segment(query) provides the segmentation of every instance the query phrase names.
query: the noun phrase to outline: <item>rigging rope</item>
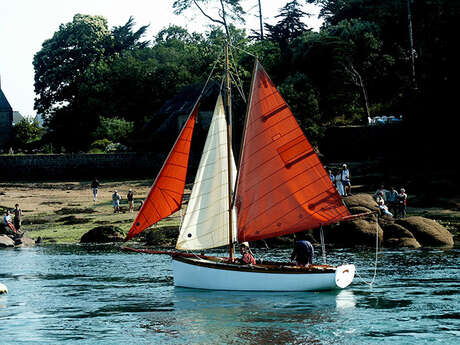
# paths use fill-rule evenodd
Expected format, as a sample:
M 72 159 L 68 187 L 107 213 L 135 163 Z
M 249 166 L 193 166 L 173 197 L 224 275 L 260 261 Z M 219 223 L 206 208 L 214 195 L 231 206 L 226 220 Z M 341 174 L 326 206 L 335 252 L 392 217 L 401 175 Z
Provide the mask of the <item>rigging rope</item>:
M 326 250 L 325 245 L 324 234 L 322 224 L 320 226 L 320 234 L 321 246 L 322 252 L 323 264 L 326 265 Z
M 205 83 L 205 84 L 200 93 L 200 96 L 202 96 L 212 75 L 213 75 L 214 70 L 217 64 L 223 53 L 223 51 L 220 52 L 222 53 L 220 53 L 215 61 L 210 73 Z
M 229 46 L 237 49 L 257 59 L 258 59 L 258 56 L 248 52 L 249 51 L 247 51 L 243 49 L 233 45 L 230 43 L 229 42 Z
M 375 256 L 374 271 L 372 280 L 369 283 L 360 276 L 358 271 L 356 269 L 356 273 L 360 280 L 371 288 L 372 288 L 375 281 L 377 272 L 378 256 L 378 226 L 379 228 L 378 219 L 378 214 L 376 214 L 376 241 Z
M 232 74 L 230 73 L 240 94 L 244 101 L 244 103 L 247 103 L 242 87 L 242 82 L 240 78 L 239 79 L 239 74 L 237 66 L 233 53 L 231 49 L 229 49 L 231 60 L 233 67 L 235 70 L 236 77 L 238 80 L 238 82 L 234 80 Z M 230 47 L 232 47 L 231 44 Z

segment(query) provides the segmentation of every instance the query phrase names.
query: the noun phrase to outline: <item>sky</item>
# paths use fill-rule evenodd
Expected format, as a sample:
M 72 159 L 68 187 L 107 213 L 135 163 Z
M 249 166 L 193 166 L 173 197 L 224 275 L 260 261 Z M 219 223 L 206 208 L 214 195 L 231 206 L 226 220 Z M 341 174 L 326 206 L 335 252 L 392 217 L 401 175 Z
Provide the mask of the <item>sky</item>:
M 195 9 L 188 10 L 185 14 L 178 16 L 173 13 L 172 5 L 175 0 L 73 0 L 0 0 L 0 81 L 2 89 L 13 109 L 20 112 L 24 117 L 34 118 L 37 112 L 33 109 L 34 97 L 34 72 L 32 63 L 34 55 L 40 50 L 43 42 L 51 37 L 59 29 L 59 25 L 71 22 L 74 14 L 101 15 L 107 19 L 109 27 L 124 25 L 128 21 L 129 17 L 133 16 L 137 26 L 149 24 L 150 26 L 145 39 L 149 40 L 162 29 L 172 24 L 185 27 L 190 31 L 205 31 L 210 22 Z M 279 13 L 279 9 L 286 4 L 287 0 L 261 0 L 264 22 L 275 24 L 277 20 L 273 17 Z M 245 29 L 259 29 L 257 0 L 242 0 L 242 6 L 247 13 Z M 322 21 L 318 18 L 319 8 L 313 5 L 304 5 L 304 11 L 312 15 L 304 20 L 306 24 L 315 31 L 319 30 Z

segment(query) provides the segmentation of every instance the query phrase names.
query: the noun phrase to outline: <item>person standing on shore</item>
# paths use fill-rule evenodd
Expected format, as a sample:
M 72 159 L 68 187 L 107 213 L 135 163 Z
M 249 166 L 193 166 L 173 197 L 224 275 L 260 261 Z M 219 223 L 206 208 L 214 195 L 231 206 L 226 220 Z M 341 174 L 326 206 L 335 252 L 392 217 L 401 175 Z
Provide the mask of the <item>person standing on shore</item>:
M 338 192 L 340 196 L 345 196 L 345 193 L 342 181 L 342 175 L 340 169 L 335 177 L 335 185 Z
M 351 190 L 351 186 L 350 173 L 348 168 L 346 164 L 343 164 L 343 166 L 341 172 L 341 177 L 342 183 L 344 187 L 344 196 L 350 196 L 352 195 Z
M 94 203 L 96 203 L 98 194 L 98 189 L 100 185 L 100 184 L 97 178 L 94 178 L 94 179 L 91 184 L 91 186 L 93 193 L 93 199 Z
M 399 195 L 398 193 L 399 212 L 399 217 L 404 218 L 406 217 L 407 199 L 408 196 L 407 195 L 404 188 L 401 188 L 400 191 Z
M 134 194 L 132 190 L 133 189 L 129 189 L 128 194 L 127 192 L 127 196 L 129 211 L 132 212 L 134 211 Z
M 22 223 L 22 211 L 19 207 L 19 204 L 15 204 L 15 209 L 13 210 L 14 216 L 14 226 L 17 232 L 18 231 L 19 231 L 21 227 Z
M 114 209 L 114 213 L 120 212 L 120 203 L 121 197 L 117 190 L 114 190 L 114 193 L 112 195 L 112 200 Z

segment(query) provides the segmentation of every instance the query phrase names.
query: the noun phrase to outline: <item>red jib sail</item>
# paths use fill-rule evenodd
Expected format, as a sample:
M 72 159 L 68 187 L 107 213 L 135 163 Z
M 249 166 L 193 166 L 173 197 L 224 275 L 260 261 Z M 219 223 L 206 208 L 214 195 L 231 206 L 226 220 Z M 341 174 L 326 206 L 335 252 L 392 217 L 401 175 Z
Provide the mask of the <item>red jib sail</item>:
M 236 203 L 238 219 L 238 242 L 265 239 L 315 228 L 338 221 L 350 215 L 313 148 L 302 131 L 288 106 L 260 64 L 256 61 L 246 124 L 236 195 Z
M 189 155 L 192 136 L 198 110 L 198 106 L 199 102 L 197 102 L 179 136 L 173 148 L 159 173 L 130 230 L 125 239 L 125 242 L 155 223 L 164 218 L 179 210 L 181 206 L 184 192 Z

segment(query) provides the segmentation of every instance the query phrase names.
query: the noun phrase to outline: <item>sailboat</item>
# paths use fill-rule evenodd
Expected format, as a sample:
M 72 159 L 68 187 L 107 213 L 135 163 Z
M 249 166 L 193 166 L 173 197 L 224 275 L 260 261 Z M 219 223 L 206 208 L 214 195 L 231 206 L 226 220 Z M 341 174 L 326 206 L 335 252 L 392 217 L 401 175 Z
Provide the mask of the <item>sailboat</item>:
M 351 217 L 313 148 L 298 124 L 291 111 L 258 60 L 256 58 L 254 67 L 241 147 L 238 171 L 235 163 L 231 146 L 230 131 L 222 98 L 219 94 L 185 215 L 175 247 L 182 252 L 166 252 L 171 255 L 175 286 L 202 289 L 256 291 L 314 291 L 346 288 L 352 281 L 355 273 L 355 266 L 351 264 L 336 266 L 324 265 L 296 266 L 288 262 L 257 262 L 251 265 L 243 264 L 234 259 L 233 248 L 236 243 L 248 242 L 301 232 L 341 221 Z M 196 121 L 200 99 L 198 99 L 150 191 L 125 240 L 130 239 L 155 223 L 179 210 L 182 204 L 192 133 Z M 202 251 L 228 245 L 229 257 L 206 256 Z M 228 89 L 226 104 L 230 104 Z M 201 251 L 199 255 L 188 251 Z M 227 76 L 227 90 L 230 85 Z

